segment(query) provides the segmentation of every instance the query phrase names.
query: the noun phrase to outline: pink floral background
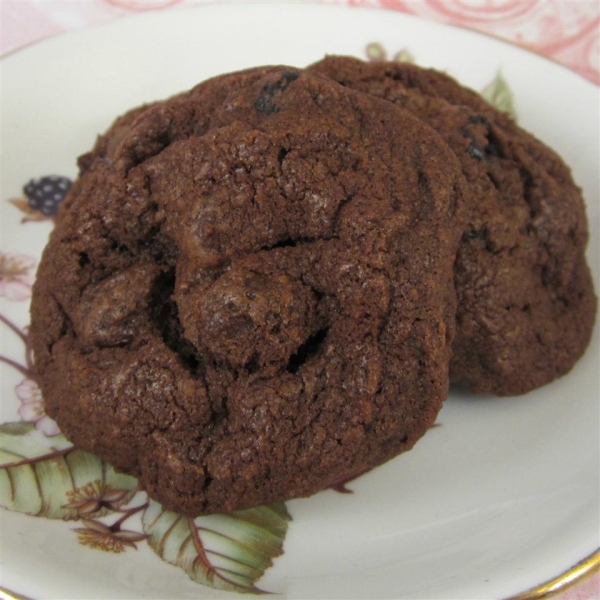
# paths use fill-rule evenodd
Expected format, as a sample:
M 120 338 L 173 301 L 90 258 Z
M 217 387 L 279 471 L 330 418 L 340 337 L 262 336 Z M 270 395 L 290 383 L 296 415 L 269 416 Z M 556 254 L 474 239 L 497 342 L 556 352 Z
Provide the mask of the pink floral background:
M 399 11 L 450 24 L 478 30 L 513 42 L 543 55 L 572 69 L 594 83 L 600 86 L 600 3 L 596 0 L 327 0 L 320 1 L 330 3 L 376 7 Z M 106 22 L 135 11 L 163 10 L 204 3 L 208 0 L 88 0 L 84 1 L 1 0 L 3 34 L 0 40 L 1 55 L 43 38 L 73 29 L 80 29 Z
M 365 6 L 398 11 L 449 24 L 476 30 L 504 39 L 540 54 L 575 71 L 596 85 L 600 85 L 600 3 L 596 0 L 327 0 L 319 0 L 325 3 Z M 63 32 L 95 26 L 138 11 L 176 9 L 182 6 L 205 3 L 209 0 L 59 0 L 0 0 L 2 31 L 0 38 L 0 56 L 40 40 Z M 35 264 L 31 257 L 0 255 L 0 295 L 11 301 L 25 300 L 29 297 Z M 32 422 L 48 436 L 58 432 L 55 423 L 44 414 L 37 384 L 26 376 L 15 390 L 21 402 L 20 416 L 24 420 Z M 558 596 L 558 600 L 600 600 L 600 573 L 596 573 Z

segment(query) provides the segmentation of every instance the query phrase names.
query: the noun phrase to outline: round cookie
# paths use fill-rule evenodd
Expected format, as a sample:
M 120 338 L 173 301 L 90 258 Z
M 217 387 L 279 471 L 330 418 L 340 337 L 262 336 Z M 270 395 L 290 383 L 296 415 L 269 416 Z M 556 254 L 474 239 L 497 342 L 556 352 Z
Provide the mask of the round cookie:
M 479 96 L 444 74 L 405 63 L 367 63 L 346 57 L 328 57 L 309 68 L 344 85 L 390 101 L 414 115 L 435 129 L 454 151 L 460 162 L 469 187 L 468 201 L 470 215 L 460 244 L 455 267 L 455 281 L 458 299 L 457 328 L 451 365 L 451 379 L 477 392 L 490 392 L 500 395 L 522 394 L 547 383 L 569 371 L 588 346 L 595 317 L 596 301 L 585 253 L 588 234 L 584 203 L 566 165 L 554 152 L 519 127 L 505 114 L 492 107 Z
M 148 493 L 169 508 L 189 515 L 225 511 L 309 495 L 411 448 L 432 424 L 445 398 L 456 305 L 452 268 L 460 236 L 464 182 L 457 159 L 433 130 L 391 104 L 348 89 L 318 75 L 287 68 L 271 68 L 209 81 L 190 92 L 130 114 L 117 124 L 118 139 L 103 138 L 82 164 L 83 170 L 44 254 L 33 293 L 32 332 L 36 363 L 48 412 L 77 446 L 94 452 L 121 470 L 137 476 Z

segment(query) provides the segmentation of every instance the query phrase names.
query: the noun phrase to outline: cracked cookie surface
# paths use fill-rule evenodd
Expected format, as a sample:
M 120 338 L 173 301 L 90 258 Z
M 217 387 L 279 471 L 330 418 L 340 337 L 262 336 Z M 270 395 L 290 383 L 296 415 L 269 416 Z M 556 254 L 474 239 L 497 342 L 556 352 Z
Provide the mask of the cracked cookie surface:
M 41 264 L 33 295 L 32 330 L 37 368 L 48 412 L 73 442 L 140 478 L 141 486 L 167 507 L 189 515 L 230 510 L 309 495 L 410 449 L 434 421 L 446 394 L 456 305 L 452 269 L 462 229 L 464 182 L 457 159 L 433 130 L 391 104 L 345 88 L 318 75 L 280 66 L 238 73 L 205 82 L 185 94 L 134 111 L 120 119 L 80 162 L 81 174 L 63 208 Z
M 584 204 L 579 190 L 572 180 L 570 170 L 556 154 L 518 126 L 506 115 L 490 106 L 479 96 L 442 73 L 408 64 L 390 63 L 367 63 L 351 58 L 331 56 L 309 67 L 314 71 L 328 76 L 346 86 L 392 102 L 430 125 L 448 144 L 458 158 L 468 184 L 467 202 L 469 215 L 457 256 L 455 279 L 458 301 L 456 334 L 451 365 L 451 379 L 468 387 L 473 391 L 509 395 L 525 393 L 547 383 L 569 371 L 584 352 L 590 340 L 596 312 L 596 300 L 585 253 L 588 235 Z

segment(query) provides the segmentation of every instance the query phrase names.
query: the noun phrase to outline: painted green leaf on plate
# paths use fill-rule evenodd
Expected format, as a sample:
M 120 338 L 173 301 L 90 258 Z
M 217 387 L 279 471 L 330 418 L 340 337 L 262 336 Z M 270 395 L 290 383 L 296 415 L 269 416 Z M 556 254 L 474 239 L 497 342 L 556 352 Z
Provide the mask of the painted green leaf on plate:
M 151 500 L 142 518 L 144 530 L 148 537 L 148 542 L 154 551 L 166 561 L 181 568 L 196 582 L 229 591 L 257 593 L 262 592 L 254 584 L 272 564 L 274 558 L 283 553 L 282 547 L 290 518 L 284 504 L 258 507 L 240 511 L 228 515 L 220 514 L 191 518 L 182 516 L 170 511 L 164 510 L 160 504 Z
M 34 425 L 31 423 L 22 421 L 13 422 L 5 423 L 0 424 L 0 434 L 5 433 L 14 436 L 24 435 L 24 434 L 28 433 L 34 429 Z
M 16 423 L 3 425 L 0 431 L 0 506 L 31 515 L 49 518 L 76 519 L 84 515 L 102 516 L 129 501 L 137 489 L 137 479 L 117 473 L 112 467 L 92 454 L 75 449 L 65 437 L 60 435 L 47 438 L 32 425 Z
M 415 56 L 407 48 L 403 48 L 403 49 L 399 51 L 393 56 L 392 60 L 395 62 L 406 63 L 410 63 L 415 64 L 416 62 Z
M 512 118 L 516 119 L 516 113 L 514 105 L 514 101 L 512 92 L 508 84 L 501 71 L 499 70 L 492 81 L 485 86 L 481 93 L 482 97 L 491 105 L 500 110 L 509 114 Z

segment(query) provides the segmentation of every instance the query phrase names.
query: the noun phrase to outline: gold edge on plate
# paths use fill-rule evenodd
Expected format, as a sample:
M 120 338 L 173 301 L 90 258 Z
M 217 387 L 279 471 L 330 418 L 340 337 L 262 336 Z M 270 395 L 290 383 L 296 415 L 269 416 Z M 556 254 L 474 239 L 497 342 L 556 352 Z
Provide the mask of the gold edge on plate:
M 551 597 L 563 592 L 591 576 L 597 572 L 600 572 L 600 548 L 558 576 L 526 591 L 506 599 L 509 600 L 538 600 Z
M 1 586 L 0 587 L 0 599 L 3 600 L 33 600 L 28 597 L 9 590 Z

